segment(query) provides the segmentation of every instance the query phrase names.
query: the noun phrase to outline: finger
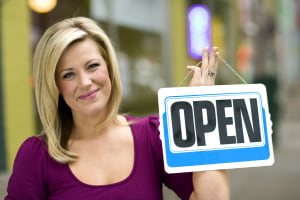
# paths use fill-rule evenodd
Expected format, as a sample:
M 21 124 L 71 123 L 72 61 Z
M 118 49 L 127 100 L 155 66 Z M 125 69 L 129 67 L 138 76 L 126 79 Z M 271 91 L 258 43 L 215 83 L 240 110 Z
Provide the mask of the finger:
M 198 67 L 194 67 L 193 70 L 193 75 L 190 81 L 189 86 L 199 86 L 203 85 L 202 82 L 201 76 L 201 72 L 202 70 Z
M 199 78 L 200 78 L 202 82 L 206 82 L 207 78 L 207 74 L 209 69 L 209 61 L 208 50 L 209 50 L 207 46 L 205 49 L 204 47 L 202 54 L 202 58 L 201 73 Z
M 201 68 L 208 68 L 208 63 L 209 65 L 208 60 L 208 47 L 207 47 L 203 49 L 202 54 L 202 63 Z
M 218 47 L 213 47 L 209 56 L 209 65 L 211 70 L 215 69 L 216 65 L 216 63 L 218 59 L 216 54 L 218 50 Z
M 194 71 L 194 70 L 196 66 L 189 66 L 188 64 L 187 69 L 189 71 Z
M 219 52 L 217 50 L 216 54 L 215 59 L 214 69 L 216 73 L 218 69 L 219 58 L 218 54 L 219 56 Z

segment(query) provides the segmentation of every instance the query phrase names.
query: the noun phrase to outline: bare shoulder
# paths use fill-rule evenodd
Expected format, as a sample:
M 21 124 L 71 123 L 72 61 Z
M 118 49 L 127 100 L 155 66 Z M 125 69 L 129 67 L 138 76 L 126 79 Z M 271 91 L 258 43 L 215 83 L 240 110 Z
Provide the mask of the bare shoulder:
M 126 143 L 133 144 L 133 139 L 132 132 L 130 126 L 130 122 L 128 122 L 125 116 L 119 115 L 117 116 L 117 120 L 109 131 L 109 135 L 112 136 L 114 141 L 118 143 Z

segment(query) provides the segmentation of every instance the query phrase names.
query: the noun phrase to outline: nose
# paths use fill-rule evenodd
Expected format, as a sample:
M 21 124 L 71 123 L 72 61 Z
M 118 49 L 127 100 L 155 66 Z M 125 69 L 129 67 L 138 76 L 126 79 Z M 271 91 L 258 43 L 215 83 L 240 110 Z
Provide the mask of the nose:
M 80 72 L 79 79 L 79 83 L 81 87 L 85 87 L 91 85 L 92 81 L 91 78 L 88 73 L 82 72 L 81 74 Z

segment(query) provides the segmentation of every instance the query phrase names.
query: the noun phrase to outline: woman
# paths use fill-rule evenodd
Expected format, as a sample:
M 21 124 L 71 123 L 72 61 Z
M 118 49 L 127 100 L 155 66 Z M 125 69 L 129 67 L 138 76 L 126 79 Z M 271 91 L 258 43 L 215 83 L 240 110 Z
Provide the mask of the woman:
M 43 128 L 43 135 L 30 137 L 21 146 L 16 157 L 12 174 L 8 186 L 8 194 L 4 200 L 22 199 L 26 200 L 45 199 L 53 200 L 100 199 L 162 199 L 162 183 L 173 189 L 181 199 L 229 199 L 229 186 L 226 171 L 214 171 L 174 174 L 167 174 L 163 168 L 162 148 L 158 130 L 159 121 L 157 116 L 150 116 L 143 118 L 137 118 L 118 114 L 122 91 L 120 77 L 115 52 L 108 37 L 100 27 L 92 20 L 82 17 L 76 17 L 61 21 L 49 28 L 43 35 L 36 48 L 33 60 L 33 73 L 35 84 L 35 92 L 37 105 Z M 204 49 L 202 68 L 188 68 L 194 71 L 190 86 L 214 84 L 215 78 L 214 74 L 208 72 L 217 72 L 217 48 L 213 48 L 209 57 L 208 49 Z

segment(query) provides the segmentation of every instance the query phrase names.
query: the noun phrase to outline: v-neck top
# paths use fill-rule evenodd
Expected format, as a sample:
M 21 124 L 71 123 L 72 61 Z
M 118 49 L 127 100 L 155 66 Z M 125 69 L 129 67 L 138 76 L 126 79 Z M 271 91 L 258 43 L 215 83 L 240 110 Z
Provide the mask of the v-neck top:
M 120 182 L 106 185 L 91 185 L 84 183 L 77 179 L 70 169 L 68 164 L 63 164 L 56 161 L 49 156 L 47 149 L 47 145 L 42 136 L 33 136 L 27 139 L 21 146 L 17 154 L 14 164 L 13 170 L 7 188 L 8 193 L 4 200 L 80 200 L 84 199 L 93 200 L 111 200 L 115 199 L 130 200 L 160 200 L 163 198 L 162 191 L 162 184 L 164 184 L 173 190 L 182 199 L 188 199 L 193 190 L 192 179 L 192 173 L 187 173 L 169 174 L 164 171 L 163 160 L 162 146 L 158 131 L 159 121 L 158 116 L 149 116 L 141 118 L 137 118 L 132 116 L 126 116 L 127 121 L 133 121 L 130 125 L 133 136 L 134 144 L 134 163 L 133 168 L 129 176 Z

